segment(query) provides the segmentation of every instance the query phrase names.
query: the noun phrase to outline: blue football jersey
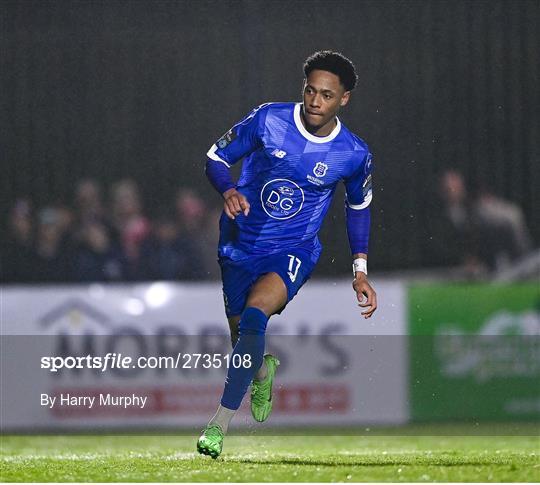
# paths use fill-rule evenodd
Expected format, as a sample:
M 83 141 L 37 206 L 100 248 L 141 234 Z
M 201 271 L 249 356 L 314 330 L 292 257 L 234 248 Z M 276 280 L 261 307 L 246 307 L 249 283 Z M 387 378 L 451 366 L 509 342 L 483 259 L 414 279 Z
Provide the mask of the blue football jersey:
M 238 260 L 244 259 L 253 254 L 269 254 L 286 250 L 295 247 L 301 247 L 311 252 L 313 262 L 318 260 L 322 247 L 317 236 L 339 181 L 344 181 L 346 189 L 346 202 L 352 209 L 363 209 L 369 205 L 372 197 L 371 178 L 372 165 L 370 152 L 365 142 L 347 129 L 338 119 L 335 128 L 327 137 L 314 136 L 307 131 L 301 121 L 301 103 L 268 103 L 257 108 L 219 139 L 208 151 L 208 157 L 230 166 L 244 159 L 236 189 L 246 197 L 250 204 L 249 216 L 241 214 L 231 221 L 223 212 L 220 223 L 219 256 Z

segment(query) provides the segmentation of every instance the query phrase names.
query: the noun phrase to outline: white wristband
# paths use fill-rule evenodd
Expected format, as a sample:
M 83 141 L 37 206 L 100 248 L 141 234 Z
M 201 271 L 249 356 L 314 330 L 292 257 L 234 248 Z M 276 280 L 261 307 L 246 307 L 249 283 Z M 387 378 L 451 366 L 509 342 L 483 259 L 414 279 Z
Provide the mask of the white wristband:
M 362 272 L 366 274 L 367 276 L 367 260 L 362 258 L 358 258 L 353 261 L 353 275 L 356 275 L 357 272 Z

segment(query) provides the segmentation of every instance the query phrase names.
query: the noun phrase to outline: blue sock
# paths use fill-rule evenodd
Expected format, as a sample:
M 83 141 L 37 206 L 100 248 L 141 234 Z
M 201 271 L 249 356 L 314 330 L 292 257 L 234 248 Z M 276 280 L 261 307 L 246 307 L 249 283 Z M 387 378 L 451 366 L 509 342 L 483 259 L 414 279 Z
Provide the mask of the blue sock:
M 243 398 L 253 378 L 263 362 L 265 343 L 265 334 L 268 317 L 259 309 L 252 307 L 247 307 L 243 313 L 239 325 L 239 337 L 232 354 L 229 362 L 229 366 L 223 394 L 221 401 L 221 405 L 229 409 L 236 410 L 239 408 Z M 249 355 L 251 360 L 251 365 L 249 368 L 242 365 L 245 361 L 245 355 Z

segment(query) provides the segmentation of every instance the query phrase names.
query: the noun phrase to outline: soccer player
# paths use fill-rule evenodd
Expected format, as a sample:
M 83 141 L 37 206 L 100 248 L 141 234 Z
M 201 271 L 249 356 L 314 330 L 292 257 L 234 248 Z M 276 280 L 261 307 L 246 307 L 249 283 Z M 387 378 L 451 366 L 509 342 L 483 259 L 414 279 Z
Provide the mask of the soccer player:
M 225 308 L 230 327 L 233 350 L 220 406 L 198 440 L 198 452 L 216 458 L 221 454 L 224 435 L 248 388 L 251 383 L 251 408 L 254 419 L 261 422 L 267 419 L 272 409 L 272 384 L 279 361 L 272 355 L 264 355 L 266 326 L 270 317 L 281 312 L 310 276 L 319 258 L 322 248 L 318 238 L 318 233 L 339 181 L 343 181 L 346 188 L 346 209 L 347 229 L 353 261 L 353 287 L 364 317 L 370 319 L 377 307 L 376 294 L 367 279 L 367 258 L 372 192 L 371 178 L 372 166 L 371 155 L 365 142 L 347 129 L 337 117 L 338 111 L 348 103 L 357 80 L 355 69 L 351 61 L 338 52 L 320 51 L 310 56 L 304 63 L 303 103 L 269 103 L 259 106 L 217 141 L 207 153 L 206 173 L 213 186 L 224 197 L 224 209 L 220 222 L 219 260 L 222 273 Z M 242 172 L 237 184 L 231 179 L 229 167 L 243 159 Z

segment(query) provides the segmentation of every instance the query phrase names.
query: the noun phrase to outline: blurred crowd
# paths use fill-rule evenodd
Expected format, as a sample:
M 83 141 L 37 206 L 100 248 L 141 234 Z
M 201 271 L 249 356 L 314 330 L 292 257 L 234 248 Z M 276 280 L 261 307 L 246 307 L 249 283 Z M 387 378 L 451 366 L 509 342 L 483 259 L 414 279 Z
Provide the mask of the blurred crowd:
M 438 206 L 438 216 L 431 221 L 432 229 L 432 248 L 436 258 L 446 266 L 460 268 L 464 276 L 475 278 L 488 277 L 507 268 L 514 262 L 526 256 L 534 248 L 522 209 L 516 204 L 502 198 L 491 190 L 486 182 L 470 184 L 458 170 L 448 169 L 441 174 L 439 181 L 439 191 L 441 206 Z
M 2 245 L 0 271 L 3 282 L 106 282 L 164 280 L 202 280 L 219 278 L 219 268 L 216 261 L 221 207 L 212 207 L 192 188 L 179 188 L 169 206 L 156 210 L 149 216 L 143 204 L 139 188 L 133 179 L 125 179 L 114 183 L 105 194 L 102 186 L 96 180 L 84 179 L 76 185 L 72 205 L 54 204 L 43 207 L 33 207 L 31 199 L 21 198 L 11 206 Z M 439 180 L 439 203 L 433 205 L 426 232 L 425 266 L 457 269 L 461 278 L 487 278 L 504 269 L 531 251 L 532 243 L 521 208 L 480 185 L 473 190 L 459 171 L 451 169 L 442 173 Z
M 134 180 L 123 179 L 111 186 L 107 199 L 100 184 L 96 180 L 86 179 L 76 185 L 73 206 L 58 204 L 35 209 L 30 199 L 18 199 L 9 212 L 7 237 L 3 243 L 1 269 L 3 282 L 62 282 L 172 280 L 193 280 L 214 279 L 218 277 L 216 258 L 218 234 L 218 220 L 221 210 L 208 207 L 204 200 L 192 189 L 180 188 L 170 206 L 157 210 L 149 219 L 143 206 L 139 188 Z

